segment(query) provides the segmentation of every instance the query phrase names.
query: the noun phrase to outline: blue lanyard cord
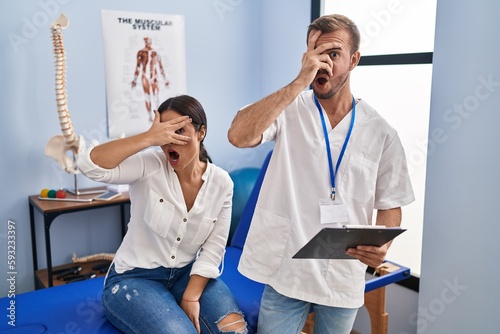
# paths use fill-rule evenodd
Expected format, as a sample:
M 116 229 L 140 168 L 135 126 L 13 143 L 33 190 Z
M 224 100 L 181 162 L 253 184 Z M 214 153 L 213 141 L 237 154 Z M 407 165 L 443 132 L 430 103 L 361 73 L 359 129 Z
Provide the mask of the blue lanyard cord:
M 352 113 L 350 126 L 345 140 L 342 148 L 334 171 L 329 140 L 328 132 L 326 126 L 326 122 L 322 110 L 322 108 L 316 96 L 314 96 L 314 100 L 320 114 L 326 145 L 329 167 L 331 183 L 331 194 L 330 196 L 332 200 L 335 200 L 335 195 L 336 191 L 335 186 L 335 174 L 338 170 L 345 152 L 348 143 L 351 135 L 355 119 L 356 105 L 354 97 L 352 99 Z

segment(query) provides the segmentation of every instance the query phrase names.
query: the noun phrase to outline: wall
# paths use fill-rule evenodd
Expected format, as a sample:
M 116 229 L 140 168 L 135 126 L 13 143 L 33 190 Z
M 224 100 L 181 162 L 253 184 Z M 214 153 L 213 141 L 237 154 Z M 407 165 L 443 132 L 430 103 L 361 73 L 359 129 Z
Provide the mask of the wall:
M 470 1 L 462 0 L 450 1 L 438 0 L 430 126 L 423 241 L 422 267 L 419 300 L 419 315 L 415 322 L 419 333 L 498 333 L 500 326 L 498 311 L 500 304 L 500 288 L 497 282 L 500 226 L 498 222 L 498 199 L 500 195 L 500 184 L 497 177 L 500 169 L 500 160 L 498 151 L 500 119 L 498 108 L 500 104 L 500 68 L 499 64 L 500 44 L 498 17 L 500 2 L 493 0 Z

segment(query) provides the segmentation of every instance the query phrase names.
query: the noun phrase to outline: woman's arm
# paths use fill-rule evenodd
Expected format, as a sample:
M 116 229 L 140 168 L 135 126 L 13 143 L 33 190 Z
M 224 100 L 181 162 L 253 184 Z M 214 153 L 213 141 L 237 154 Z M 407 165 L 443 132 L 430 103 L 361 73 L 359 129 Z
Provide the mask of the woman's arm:
M 112 169 L 116 167 L 127 158 L 151 146 L 161 146 L 167 144 L 174 143 L 177 145 L 184 145 L 192 138 L 174 133 L 179 129 L 192 121 L 188 116 L 182 116 L 167 122 L 160 122 L 160 114 L 155 110 L 155 118 L 152 125 L 149 130 L 137 135 L 121 139 L 114 140 L 97 146 L 93 148 L 90 154 L 91 160 L 101 168 Z
M 199 300 L 209 280 L 209 279 L 199 275 L 195 274 L 191 276 L 181 301 L 180 306 L 184 311 L 188 317 L 193 323 L 198 333 L 200 333 L 200 329 L 199 318 L 200 307 Z
M 221 197 L 221 208 L 217 215 L 216 221 L 213 228 L 205 242 L 201 246 L 201 250 L 198 257 L 194 263 L 191 272 L 193 274 L 197 274 L 205 277 L 214 278 L 218 277 L 220 273 L 219 267 L 222 261 L 224 256 L 231 223 L 232 202 L 233 184 L 228 175 L 227 185 L 226 190 L 219 193 L 216 195 Z
M 181 307 L 192 321 L 199 333 L 200 331 L 198 318 L 199 314 L 199 300 L 209 279 L 218 277 L 220 275 L 219 268 L 225 252 L 230 225 L 232 205 L 233 183 L 228 175 L 225 175 L 223 179 L 218 177 L 210 182 L 216 182 L 220 184 L 225 181 L 226 186 L 214 195 L 221 198 L 220 204 L 221 208 L 219 212 L 213 229 L 210 234 L 201 247 L 199 254 L 192 267 L 190 279 L 181 301 Z

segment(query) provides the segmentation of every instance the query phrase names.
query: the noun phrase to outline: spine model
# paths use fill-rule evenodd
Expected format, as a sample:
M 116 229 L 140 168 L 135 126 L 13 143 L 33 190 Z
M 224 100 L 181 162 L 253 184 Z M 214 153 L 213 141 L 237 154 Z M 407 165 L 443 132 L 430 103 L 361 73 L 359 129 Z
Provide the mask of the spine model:
M 68 109 L 66 85 L 66 54 L 63 42 L 62 34 L 62 30 L 66 28 L 69 22 L 67 17 L 62 14 L 51 26 L 52 40 L 54 49 L 53 50 L 55 58 L 55 90 L 56 94 L 57 108 L 61 130 L 62 130 L 66 145 L 72 149 L 77 153 L 78 146 L 77 143 L 77 138 L 74 132 Z
M 76 174 L 80 173 L 76 167 L 77 155 L 85 150 L 85 141 L 83 137 L 75 134 L 68 109 L 66 85 L 66 53 L 63 42 L 62 34 L 62 30 L 68 26 L 69 20 L 63 13 L 59 18 L 51 24 L 51 31 L 55 61 L 55 88 L 58 116 L 62 135 L 53 136 L 46 145 L 45 150 L 45 155 L 54 158 L 65 171 L 69 173 Z M 71 159 L 67 154 L 68 150 L 73 154 Z

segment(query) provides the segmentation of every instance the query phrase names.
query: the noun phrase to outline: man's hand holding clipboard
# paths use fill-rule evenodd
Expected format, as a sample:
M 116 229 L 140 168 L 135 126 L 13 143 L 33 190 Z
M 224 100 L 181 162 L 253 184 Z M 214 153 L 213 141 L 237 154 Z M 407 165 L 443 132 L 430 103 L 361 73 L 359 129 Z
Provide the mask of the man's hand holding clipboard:
M 375 267 L 379 265 L 385 256 L 388 246 L 388 242 L 407 230 L 399 227 L 371 226 L 345 225 L 347 226 L 336 228 L 323 228 L 304 246 L 293 256 L 293 258 L 302 259 L 343 259 L 348 260 L 357 259 L 366 264 Z

